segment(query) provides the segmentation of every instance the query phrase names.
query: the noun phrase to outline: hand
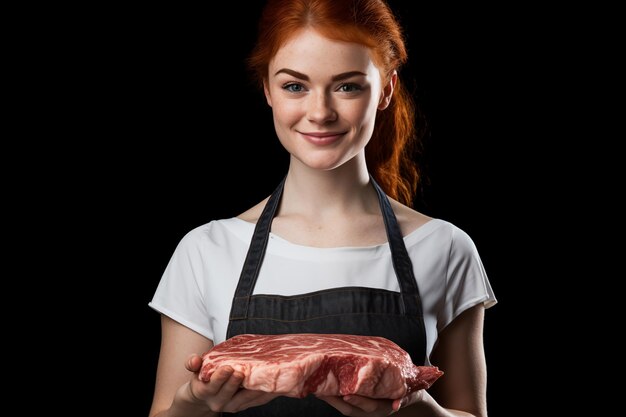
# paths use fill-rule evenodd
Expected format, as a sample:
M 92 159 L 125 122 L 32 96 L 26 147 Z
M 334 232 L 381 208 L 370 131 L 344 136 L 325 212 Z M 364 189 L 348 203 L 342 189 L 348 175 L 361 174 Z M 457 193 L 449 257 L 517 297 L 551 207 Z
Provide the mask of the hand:
M 354 395 L 349 395 L 345 396 L 330 396 L 318 397 L 329 404 L 346 416 L 365 417 L 381 417 L 390 415 L 397 411 L 401 405 L 401 400 L 387 400 L 375 399 Z
M 390 400 L 374 399 L 356 395 L 319 397 L 338 410 L 344 415 L 358 417 L 383 417 L 388 416 L 400 410 L 401 408 L 423 400 L 424 390 L 419 390 L 400 399 Z
M 179 390 L 179 394 L 188 401 L 194 403 L 208 405 L 211 411 L 216 412 L 225 412 L 234 413 L 254 406 L 258 406 L 266 403 L 279 395 L 260 391 L 247 390 L 240 388 L 245 376 L 240 372 L 235 372 L 233 368 L 229 366 L 223 366 L 218 368 L 212 375 L 209 381 L 205 382 L 198 379 L 198 373 L 202 366 L 202 360 L 200 356 L 196 355 L 192 355 L 188 360 L 185 367 L 194 374 L 193 378 Z

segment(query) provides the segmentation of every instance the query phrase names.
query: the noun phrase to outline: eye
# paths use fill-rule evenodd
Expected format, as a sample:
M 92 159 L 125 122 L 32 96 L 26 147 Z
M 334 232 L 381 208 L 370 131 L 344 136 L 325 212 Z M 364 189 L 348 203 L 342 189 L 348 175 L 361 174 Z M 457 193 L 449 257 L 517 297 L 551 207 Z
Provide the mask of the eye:
M 356 92 L 361 91 L 361 87 L 359 85 L 352 83 L 348 83 L 340 85 L 338 91 L 348 93 L 352 93 Z
M 299 93 L 304 91 L 304 86 L 298 83 L 289 83 L 284 85 L 283 84 L 282 88 L 287 91 L 293 93 Z

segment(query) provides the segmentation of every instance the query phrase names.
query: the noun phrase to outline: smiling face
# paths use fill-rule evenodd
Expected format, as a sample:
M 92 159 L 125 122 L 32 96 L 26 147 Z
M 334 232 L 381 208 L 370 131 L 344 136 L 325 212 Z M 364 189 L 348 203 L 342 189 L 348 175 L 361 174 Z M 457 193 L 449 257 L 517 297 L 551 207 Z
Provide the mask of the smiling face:
M 272 109 L 276 132 L 282 144 L 295 159 L 310 168 L 328 170 L 335 168 L 359 155 L 364 159 L 364 149 L 372 134 L 377 109 L 384 109 L 389 103 L 396 77 L 395 72 L 388 84 L 383 85 L 380 73 L 371 58 L 369 49 L 362 45 L 331 40 L 310 29 L 298 33 L 280 48 L 269 66 L 269 74 L 265 86 L 266 98 Z

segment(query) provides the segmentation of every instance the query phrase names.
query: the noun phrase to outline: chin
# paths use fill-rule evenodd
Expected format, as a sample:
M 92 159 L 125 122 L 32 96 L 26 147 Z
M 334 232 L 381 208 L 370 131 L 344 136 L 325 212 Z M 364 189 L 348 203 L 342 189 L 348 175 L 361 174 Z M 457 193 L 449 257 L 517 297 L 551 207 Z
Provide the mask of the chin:
M 304 165 L 312 169 L 325 171 L 334 169 L 341 165 L 345 161 L 335 158 L 298 158 L 299 161 Z

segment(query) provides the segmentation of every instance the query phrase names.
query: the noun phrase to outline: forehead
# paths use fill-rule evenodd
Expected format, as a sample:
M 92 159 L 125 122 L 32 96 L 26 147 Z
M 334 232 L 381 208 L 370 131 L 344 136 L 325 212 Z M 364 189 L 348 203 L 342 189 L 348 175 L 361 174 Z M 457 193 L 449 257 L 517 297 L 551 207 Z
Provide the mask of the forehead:
M 333 73 L 334 74 L 351 71 L 360 71 L 366 73 L 377 72 L 370 55 L 370 49 L 362 44 L 339 41 L 328 38 L 311 29 L 306 29 L 298 33 L 284 44 L 278 51 L 270 63 L 270 75 L 274 74 L 277 69 L 288 68 L 307 74 Z

